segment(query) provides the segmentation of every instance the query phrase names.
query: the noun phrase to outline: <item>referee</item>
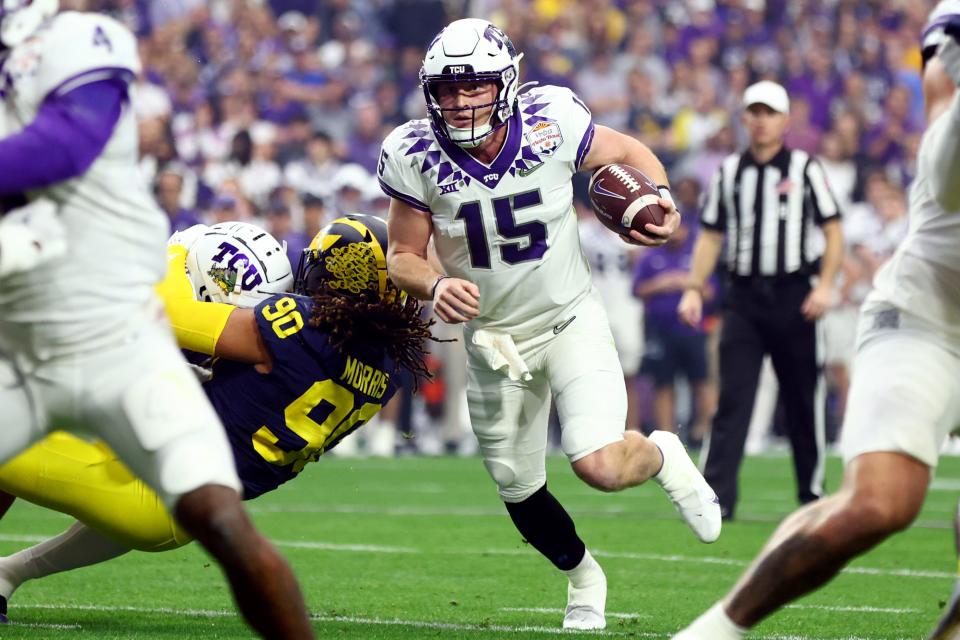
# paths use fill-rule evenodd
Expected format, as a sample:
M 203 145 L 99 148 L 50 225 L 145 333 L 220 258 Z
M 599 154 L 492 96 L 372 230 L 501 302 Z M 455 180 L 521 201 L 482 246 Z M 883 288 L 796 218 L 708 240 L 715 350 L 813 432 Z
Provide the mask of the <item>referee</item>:
M 701 323 L 704 285 L 723 251 L 727 277 L 719 351 L 719 402 L 703 462 L 704 476 L 718 495 L 724 519 L 733 518 L 737 501 L 737 481 L 763 357 L 769 353 L 777 375 L 786 412 L 786 426 L 792 449 L 800 503 L 816 500 L 822 495 L 825 438 L 824 431 L 825 394 L 822 376 L 822 345 L 817 322 L 832 301 L 834 279 L 841 263 L 843 250 L 839 209 L 830 192 L 821 165 L 804 151 L 788 149 L 783 142 L 789 119 L 789 99 L 783 86 L 764 80 L 746 88 L 742 120 L 749 135 L 749 148 L 726 158 L 712 180 L 701 218 L 702 230 L 695 245 L 688 286 L 677 308 L 681 319 L 694 327 Z

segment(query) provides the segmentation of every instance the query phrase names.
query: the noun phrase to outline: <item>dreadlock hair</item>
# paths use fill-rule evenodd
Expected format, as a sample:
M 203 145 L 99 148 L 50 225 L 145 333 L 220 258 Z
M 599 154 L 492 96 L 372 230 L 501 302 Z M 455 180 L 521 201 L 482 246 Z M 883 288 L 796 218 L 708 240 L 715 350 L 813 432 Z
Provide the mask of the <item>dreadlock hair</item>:
M 314 303 L 310 325 L 325 331 L 330 337 L 330 343 L 333 348 L 342 353 L 349 350 L 382 350 L 393 359 L 396 365 L 394 374 L 404 369 L 413 374 L 415 389 L 419 384 L 420 379 L 430 379 L 432 375 L 425 364 L 425 341 L 448 342 L 434 337 L 429 329 L 436 323 L 434 319 L 425 320 L 421 317 L 422 307 L 419 301 L 412 296 L 395 296 L 389 301 L 379 299 L 376 293 L 364 292 L 358 295 L 346 295 L 324 284 L 310 295 Z

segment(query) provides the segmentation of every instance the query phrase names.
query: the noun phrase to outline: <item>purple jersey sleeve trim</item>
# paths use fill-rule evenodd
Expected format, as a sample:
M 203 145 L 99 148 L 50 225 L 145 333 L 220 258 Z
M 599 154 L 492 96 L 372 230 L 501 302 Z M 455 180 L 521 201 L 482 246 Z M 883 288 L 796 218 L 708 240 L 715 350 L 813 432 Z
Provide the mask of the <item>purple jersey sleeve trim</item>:
M 85 83 L 61 95 L 50 94 L 41 106 L 35 119 L 23 130 L 0 141 L 0 197 L 46 187 L 81 175 L 87 171 L 110 140 L 123 108 L 128 100 L 127 83 L 116 78 Z
M 135 74 L 129 68 L 121 67 L 98 67 L 100 68 L 88 69 L 67 78 L 47 93 L 46 100 L 53 96 L 60 96 L 70 92 L 84 85 L 112 79 L 119 79 L 128 84 L 135 78 Z
M 378 180 L 381 188 L 386 195 L 399 200 L 409 205 L 414 208 L 427 213 L 431 213 L 429 206 L 422 202 L 412 197 L 395 190 L 388 185 L 381 179 Z
M 580 142 L 577 151 L 575 162 L 576 169 L 579 170 L 586 157 L 591 147 L 595 130 L 594 123 L 591 121 L 588 128 Z

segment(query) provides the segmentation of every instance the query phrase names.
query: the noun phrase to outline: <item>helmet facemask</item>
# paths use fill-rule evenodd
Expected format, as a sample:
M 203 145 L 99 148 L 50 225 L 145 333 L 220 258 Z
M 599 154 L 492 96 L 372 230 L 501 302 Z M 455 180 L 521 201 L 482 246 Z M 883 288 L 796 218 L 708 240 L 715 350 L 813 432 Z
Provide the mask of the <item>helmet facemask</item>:
M 301 255 L 296 272 L 294 288 L 295 293 L 309 296 L 323 293 L 366 300 L 373 303 L 380 302 L 391 303 L 396 299 L 399 291 L 387 277 L 386 262 L 387 239 L 385 222 L 375 216 L 352 214 L 335 220 L 319 232 L 310 245 Z
M 421 69 L 421 82 L 431 120 L 438 131 L 459 146 L 466 148 L 474 148 L 481 145 L 486 138 L 507 123 L 513 112 L 513 105 L 508 101 L 504 87 L 509 87 L 511 82 L 516 86 L 515 73 L 512 66 L 497 72 L 469 74 L 443 74 L 427 78 Z M 462 82 L 495 82 L 497 90 L 495 101 L 477 105 L 445 108 L 440 105 L 437 91 L 442 84 Z M 450 124 L 444 117 L 445 113 L 460 113 L 465 111 L 471 111 L 471 126 L 461 128 Z M 490 108 L 490 113 L 484 122 L 478 122 L 477 112 Z

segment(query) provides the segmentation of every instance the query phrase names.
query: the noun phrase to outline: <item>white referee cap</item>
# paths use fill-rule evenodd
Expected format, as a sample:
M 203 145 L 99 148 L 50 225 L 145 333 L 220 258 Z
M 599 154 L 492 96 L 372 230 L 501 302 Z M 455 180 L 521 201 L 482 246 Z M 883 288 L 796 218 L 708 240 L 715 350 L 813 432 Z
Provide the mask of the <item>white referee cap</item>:
M 785 88 L 779 84 L 771 81 L 761 81 L 749 86 L 745 91 L 743 98 L 744 108 L 748 108 L 754 104 L 763 104 L 780 113 L 789 114 L 789 99 Z

